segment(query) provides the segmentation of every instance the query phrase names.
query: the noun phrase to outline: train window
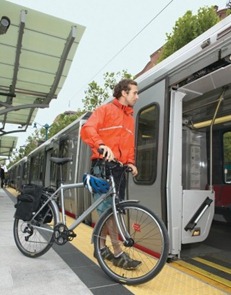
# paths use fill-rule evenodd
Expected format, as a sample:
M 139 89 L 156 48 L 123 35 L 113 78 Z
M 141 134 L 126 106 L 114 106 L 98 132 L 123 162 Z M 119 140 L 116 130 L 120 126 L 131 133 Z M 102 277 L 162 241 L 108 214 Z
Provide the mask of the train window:
M 44 156 L 40 154 L 37 155 L 31 158 L 30 171 L 30 179 L 33 181 L 41 181 L 43 180 L 44 166 Z
M 223 169 L 224 173 L 224 179 L 225 183 L 231 183 L 231 131 L 227 132 L 226 131 L 223 135 L 223 153 L 224 157 L 223 161 L 224 165 Z
M 74 157 L 71 155 L 73 155 L 75 151 L 75 147 L 76 137 L 76 130 L 74 130 L 75 132 L 71 132 L 70 134 L 60 141 L 60 156 L 63 157 Z M 62 169 L 63 175 L 63 179 L 65 182 L 67 181 L 71 182 L 73 178 L 73 170 L 71 166 L 71 163 L 68 164 L 64 165 L 63 166 L 63 171 Z
M 57 185 L 56 181 L 58 178 L 57 171 L 58 173 L 57 169 L 57 165 L 53 162 L 51 160 L 50 165 L 50 177 L 52 185 L 56 187 Z M 58 149 L 56 148 L 54 148 L 51 155 L 52 157 L 56 157 L 60 156 L 58 154 Z
M 33 157 L 31 158 L 30 167 L 30 177 L 32 181 L 35 180 L 39 179 L 39 160 L 38 156 Z
M 151 105 L 147 106 L 138 113 L 137 120 L 137 127 L 138 133 L 137 131 L 136 148 L 136 162 L 139 173 L 135 179 L 136 184 L 151 184 L 155 181 L 157 168 L 157 152 L 158 128 L 158 124 L 159 110 L 156 104 Z
M 40 165 L 39 180 L 42 181 L 43 181 L 44 177 L 45 165 L 45 159 L 44 155 L 45 154 L 41 155 L 39 160 L 40 164 Z
M 23 170 L 22 179 L 25 180 L 27 179 L 27 162 L 26 162 L 24 163 L 23 164 Z

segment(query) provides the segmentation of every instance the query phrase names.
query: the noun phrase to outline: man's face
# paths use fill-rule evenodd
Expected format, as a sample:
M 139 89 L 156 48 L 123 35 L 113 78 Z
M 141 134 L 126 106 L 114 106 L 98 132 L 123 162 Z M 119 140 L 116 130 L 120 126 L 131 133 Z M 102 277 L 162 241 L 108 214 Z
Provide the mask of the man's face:
M 130 89 L 131 88 L 129 92 L 127 93 L 128 92 L 124 92 L 126 93 L 125 98 L 125 102 L 126 100 L 127 105 L 133 107 L 138 99 L 139 98 L 138 95 L 138 87 L 135 85 L 130 85 Z

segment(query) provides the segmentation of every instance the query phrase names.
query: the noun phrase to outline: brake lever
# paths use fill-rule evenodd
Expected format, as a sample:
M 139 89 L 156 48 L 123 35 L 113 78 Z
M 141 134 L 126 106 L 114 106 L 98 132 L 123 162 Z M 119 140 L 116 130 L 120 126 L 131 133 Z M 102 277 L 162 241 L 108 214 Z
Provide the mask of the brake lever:
M 131 167 L 127 166 L 126 168 L 126 172 L 132 172 L 133 171 Z

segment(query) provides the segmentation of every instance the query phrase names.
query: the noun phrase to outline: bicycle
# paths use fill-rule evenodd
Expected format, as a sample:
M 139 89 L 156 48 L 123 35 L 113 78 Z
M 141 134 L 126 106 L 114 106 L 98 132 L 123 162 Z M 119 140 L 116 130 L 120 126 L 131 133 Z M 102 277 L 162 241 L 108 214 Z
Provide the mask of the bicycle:
M 89 174 L 85 174 L 85 182 L 68 184 L 61 183 L 57 190 L 53 192 L 44 189 L 42 195 L 42 201 L 38 210 L 33 213 L 33 217 L 28 221 L 24 221 L 15 217 L 14 224 L 14 236 L 15 242 L 19 250 L 26 256 L 34 258 L 42 255 L 48 251 L 54 243 L 62 245 L 76 237 L 74 230 L 100 203 L 110 197 L 112 200 L 112 206 L 101 215 L 93 230 L 92 236 L 92 240 L 94 244 L 94 255 L 103 271 L 115 281 L 124 284 L 133 285 L 145 283 L 153 278 L 161 271 L 167 260 L 169 244 L 168 235 L 165 225 L 157 215 L 147 208 L 142 205 L 136 200 L 130 200 L 120 201 L 117 195 L 114 180 L 112 173 L 113 167 L 109 168 L 109 180 L 100 180 L 107 191 L 84 212 L 67 228 L 64 204 L 64 190 L 75 188 L 81 188 L 87 185 L 87 180 L 90 181 L 93 176 Z M 107 260 L 101 253 L 100 244 L 101 239 L 105 239 L 103 233 L 105 226 L 108 226 L 108 222 L 110 218 L 114 218 L 117 229 L 116 228 L 117 241 L 112 241 L 107 234 L 106 238 L 106 243 L 109 250 L 113 251 L 113 243 L 120 243 L 122 250 L 132 258 L 141 262 L 139 266 L 135 269 L 124 269 L 114 265 L 112 261 Z M 63 165 L 72 160 L 69 158 L 53 158 L 50 160 L 59 165 L 61 171 Z M 48 212 L 51 217 L 48 222 L 43 222 Z M 58 195 L 60 199 L 60 205 L 56 204 Z

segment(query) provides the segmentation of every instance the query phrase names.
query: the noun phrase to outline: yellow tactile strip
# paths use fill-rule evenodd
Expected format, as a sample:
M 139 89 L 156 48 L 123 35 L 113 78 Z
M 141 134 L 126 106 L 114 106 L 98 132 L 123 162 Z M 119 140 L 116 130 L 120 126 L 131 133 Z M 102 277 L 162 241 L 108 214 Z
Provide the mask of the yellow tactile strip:
M 187 261 L 178 260 L 172 264 L 173 267 L 195 277 L 195 276 L 200 279 L 209 284 L 220 289 L 224 290 L 225 294 L 231 294 L 231 283 L 227 280 L 217 276 L 191 264 L 186 262 Z M 200 258 L 194 258 L 194 260 L 201 261 L 203 260 L 203 263 L 206 263 L 212 265 L 218 269 L 222 269 L 222 270 L 227 272 L 230 273 L 230 269 L 226 269 L 225 267 L 222 267 L 213 263 L 206 262 L 206 261 Z
M 230 293 L 224 292 L 208 284 L 203 282 L 199 279 L 197 279 L 190 275 L 183 272 L 175 268 L 170 264 L 166 264 L 166 265 L 158 276 L 153 279 L 147 283 L 141 285 L 135 286 L 126 286 L 131 292 L 137 295 L 141 294 L 144 295 L 185 295 L 220 295 L 231 294 L 231 289 Z M 92 228 L 84 224 L 81 224 L 75 231 L 77 237 L 71 243 L 83 253 L 90 259 L 97 263 L 95 258 L 93 256 L 93 245 L 91 244 L 91 240 Z M 73 221 L 68 217 L 67 220 L 68 225 Z
M 223 266 L 222 266 L 218 264 L 207 260 L 200 257 L 195 257 L 197 258 L 192 259 L 202 263 L 212 267 L 216 269 L 220 270 L 229 274 L 231 274 L 231 268 L 230 268 Z M 231 283 L 229 280 L 229 285 L 231 288 Z

